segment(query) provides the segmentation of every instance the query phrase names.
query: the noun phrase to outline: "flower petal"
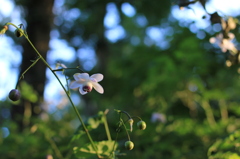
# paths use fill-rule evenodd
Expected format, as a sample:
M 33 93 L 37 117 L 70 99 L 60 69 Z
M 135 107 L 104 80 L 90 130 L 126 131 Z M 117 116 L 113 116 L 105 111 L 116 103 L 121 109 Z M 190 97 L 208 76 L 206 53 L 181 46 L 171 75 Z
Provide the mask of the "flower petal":
M 103 75 L 99 73 L 98 74 L 94 74 L 90 77 L 96 79 L 96 82 L 98 82 L 102 80 L 103 80 Z
M 79 73 L 75 73 L 73 76 L 76 81 L 77 81 L 81 78 L 77 77 L 81 74 Z
M 76 81 L 74 81 L 70 83 L 69 86 L 70 89 L 74 89 L 82 86 L 82 84 Z
M 63 68 L 67 68 L 67 66 L 61 63 L 60 66 Z
M 73 76 L 76 81 L 84 81 L 88 79 L 89 79 L 89 74 L 87 73 L 75 73 Z
M 96 82 L 92 82 L 93 88 L 98 92 L 101 94 L 105 93 L 104 92 L 104 89 L 103 88 L 100 84 Z
M 94 78 L 91 77 L 89 78 L 91 82 L 96 82 L 98 81 Z

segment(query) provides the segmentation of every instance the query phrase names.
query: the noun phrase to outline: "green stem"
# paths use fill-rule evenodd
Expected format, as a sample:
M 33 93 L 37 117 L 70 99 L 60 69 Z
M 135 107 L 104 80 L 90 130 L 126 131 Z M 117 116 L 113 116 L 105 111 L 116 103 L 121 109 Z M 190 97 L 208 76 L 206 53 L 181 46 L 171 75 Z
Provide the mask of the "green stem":
M 125 125 L 123 120 L 121 118 L 121 121 L 124 127 L 128 137 L 129 142 L 130 140 L 130 136 L 127 130 L 127 127 Z
M 130 120 L 132 118 L 126 111 L 120 110 L 120 112 L 126 114 Z
M 113 156 L 114 158 L 114 152 L 116 145 L 117 141 L 116 143 L 118 137 L 118 133 L 120 132 L 117 132 L 116 136 L 112 150 L 112 152 L 109 156 L 109 158 Z
M 20 80 L 24 78 L 24 74 L 32 67 L 40 60 L 38 59 L 41 59 L 39 56 L 26 70 L 22 73 L 17 83 L 16 87 L 17 89 L 18 84 L 20 81 Z
M 127 115 L 129 124 L 130 124 L 130 132 L 132 132 L 133 128 L 133 122 L 134 122 L 132 118 L 126 111 L 118 110 L 119 113 L 125 113 L 123 114 Z M 124 126 L 125 126 L 125 125 L 124 124 Z
M 108 125 L 107 120 L 106 114 L 107 114 L 109 110 L 108 109 L 106 110 L 105 111 L 103 116 L 104 120 L 103 118 L 104 124 L 104 125 L 107 137 L 110 142 L 112 140 L 111 137 Z
M 117 129 L 116 130 L 118 134 L 120 130 L 121 125 L 122 126 L 123 125 L 128 137 L 129 141 L 130 141 L 130 136 L 127 130 L 127 127 L 125 125 L 123 120 L 121 116 L 122 116 L 122 112 L 126 112 L 125 111 L 115 110 L 119 112 L 119 125 Z M 127 114 L 128 114 L 128 113 L 127 112 Z
M 85 73 L 82 69 L 78 68 L 63 68 L 59 69 L 55 69 L 53 70 L 54 72 L 59 71 L 69 70 L 76 69 L 82 71 L 84 73 Z
M 136 118 L 140 120 L 138 121 L 142 121 L 142 119 L 140 117 L 136 116 L 132 116 L 132 118 Z
M 96 153 L 99 159 L 100 157 L 100 155 L 98 153 L 97 148 L 92 139 L 92 137 L 91 137 L 89 132 L 88 131 L 88 130 L 85 125 L 82 118 L 81 117 L 76 107 L 73 103 L 72 99 L 71 99 L 69 94 L 65 87 L 63 85 L 56 73 L 54 71 L 46 61 L 41 55 L 32 43 L 26 34 L 21 30 L 23 34 L 29 43 L 38 55 L 39 57 L 43 62 L 50 70 L 56 78 L 65 92 L 74 110 L 77 115 L 77 116 L 85 131 L 90 141 L 92 146 Z M 16 29 L 20 29 L 17 26 L 11 23 L 6 23 L 6 25 L 10 25 L 14 26 Z

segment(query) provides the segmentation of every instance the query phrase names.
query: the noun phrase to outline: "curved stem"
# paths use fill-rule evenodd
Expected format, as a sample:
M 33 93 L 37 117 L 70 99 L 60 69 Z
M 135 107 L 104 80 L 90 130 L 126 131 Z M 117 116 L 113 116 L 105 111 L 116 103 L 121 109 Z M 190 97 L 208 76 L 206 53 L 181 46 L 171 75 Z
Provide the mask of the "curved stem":
M 140 120 L 138 121 L 142 121 L 142 119 L 138 116 L 132 116 L 132 118 L 136 118 Z
M 85 73 L 82 69 L 78 68 L 63 68 L 59 69 L 55 69 L 53 70 L 54 72 L 59 71 L 69 70 L 76 69 L 82 71 L 84 73 Z
M 133 118 L 125 111 L 121 110 L 116 110 L 115 108 L 115 112 L 116 111 L 119 113 L 124 113 L 128 118 L 129 119 Z
M 50 70 L 56 78 L 65 92 L 75 112 L 86 133 L 90 141 L 92 146 L 96 153 L 99 159 L 100 157 L 98 153 L 97 148 L 92 139 L 92 137 L 91 137 L 89 132 L 88 131 L 88 130 L 85 125 L 82 118 L 81 118 L 80 114 L 77 109 L 72 100 L 68 92 L 64 86 L 55 72 L 50 66 L 47 62 L 38 51 L 32 43 L 26 34 L 21 30 L 20 30 L 23 34 L 29 43 L 38 55 L 39 57 L 43 62 Z M 6 23 L 6 25 L 11 25 L 18 29 L 20 29 L 17 26 L 11 23 Z
M 39 55 L 39 57 L 26 69 L 23 73 L 22 73 L 17 83 L 16 87 L 17 89 L 18 84 L 20 81 L 20 80 L 24 78 L 24 74 L 32 67 L 41 59 Z
M 131 116 L 125 111 L 121 110 L 121 112 L 127 115 L 130 120 L 131 118 Z
M 120 110 L 115 110 L 119 113 L 122 114 L 123 113 L 128 117 L 128 121 L 130 125 L 130 132 L 132 132 L 133 128 L 133 124 L 134 120 L 132 118 L 126 111 Z M 123 120 L 121 118 L 120 116 L 120 120 Z M 124 127 L 126 127 L 125 124 Z
M 128 137 L 129 142 L 130 140 L 130 136 L 127 130 L 127 128 L 124 123 L 123 119 L 121 118 L 122 112 L 123 111 L 117 110 L 114 110 L 119 112 L 119 125 L 117 129 L 116 130 L 118 134 L 120 130 L 121 125 L 122 126 L 123 125 Z

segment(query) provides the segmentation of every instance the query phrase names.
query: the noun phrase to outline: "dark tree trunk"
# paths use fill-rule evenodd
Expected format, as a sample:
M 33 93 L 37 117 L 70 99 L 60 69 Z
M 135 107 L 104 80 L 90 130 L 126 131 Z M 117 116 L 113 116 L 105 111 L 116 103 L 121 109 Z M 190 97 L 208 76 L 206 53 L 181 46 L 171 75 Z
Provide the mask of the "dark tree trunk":
M 54 0 L 38 0 L 34 1 L 30 0 L 28 1 L 24 1 L 25 5 L 24 4 L 26 15 L 27 29 L 27 33 L 29 38 L 44 58 L 46 58 L 47 51 L 49 50 L 49 46 L 50 34 L 51 29 L 53 20 L 53 15 L 52 11 Z M 23 80 L 25 82 L 29 85 L 35 90 L 38 97 L 36 101 L 32 102 L 26 98 L 22 98 L 20 104 L 12 107 L 11 114 L 13 120 L 18 123 L 21 131 L 25 127 L 29 126 L 31 117 L 38 116 L 41 112 L 41 104 L 43 100 L 43 96 L 45 83 L 46 79 L 46 68 L 44 64 L 40 61 L 26 73 Z M 23 45 L 24 51 L 22 55 L 22 62 L 20 70 L 20 75 L 33 63 L 29 60 L 35 60 L 38 56 L 28 42 L 25 39 Z M 19 85 L 21 86 L 21 81 Z M 22 89 L 20 86 L 20 91 Z

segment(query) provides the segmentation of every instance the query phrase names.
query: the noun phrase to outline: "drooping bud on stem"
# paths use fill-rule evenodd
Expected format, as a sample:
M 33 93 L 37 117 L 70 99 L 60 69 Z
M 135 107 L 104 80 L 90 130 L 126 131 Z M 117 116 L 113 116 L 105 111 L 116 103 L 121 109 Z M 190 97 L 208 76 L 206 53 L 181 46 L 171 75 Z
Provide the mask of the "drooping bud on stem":
M 23 29 L 19 29 L 21 28 L 17 29 L 16 28 L 15 33 L 16 37 L 22 37 L 23 35 L 23 31 L 24 33 Z
M 133 129 L 133 125 L 134 121 L 131 117 L 128 121 L 130 125 L 130 131 L 131 133 Z
M 15 32 L 16 37 L 22 37 L 24 33 L 24 30 L 21 28 L 23 28 L 23 24 L 21 24 L 20 23 L 19 28 L 16 29 Z
M 21 95 L 20 91 L 18 89 L 14 89 L 10 91 L 9 95 L 9 99 L 13 101 L 16 101 L 20 99 Z
M 134 147 L 134 143 L 131 141 L 126 141 L 125 144 L 125 148 L 129 150 L 132 150 Z
M 146 128 L 146 123 L 145 122 L 141 120 L 141 121 L 138 122 L 137 125 L 140 130 L 145 130 Z

